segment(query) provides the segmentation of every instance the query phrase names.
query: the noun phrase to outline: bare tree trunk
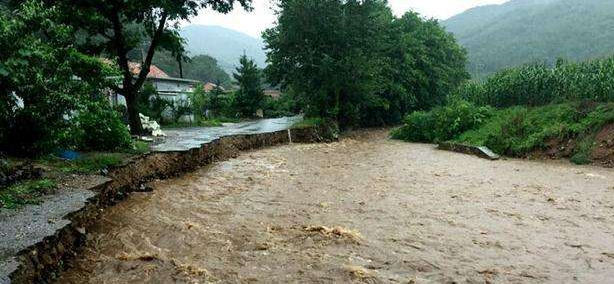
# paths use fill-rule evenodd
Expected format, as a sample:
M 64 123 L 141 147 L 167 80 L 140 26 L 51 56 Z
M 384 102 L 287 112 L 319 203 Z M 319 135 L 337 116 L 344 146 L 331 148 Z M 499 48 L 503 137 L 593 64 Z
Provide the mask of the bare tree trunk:
M 140 135 L 144 134 L 144 132 L 140 118 L 139 113 L 137 106 L 136 94 L 124 93 L 125 98 L 127 107 L 128 117 L 131 133 L 134 135 Z M 132 90 L 133 93 L 137 91 Z
M 154 34 L 145 59 L 142 64 L 140 72 L 135 79 L 131 71 L 127 56 L 128 51 L 123 31 L 124 27 L 119 14 L 120 7 L 115 7 L 117 10 L 110 14 L 110 18 L 113 28 L 115 40 L 114 39 L 115 48 L 117 53 L 119 66 L 123 74 L 123 86 L 121 91 L 126 100 L 130 128 L 133 135 L 139 135 L 143 134 L 143 129 L 139 114 L 137 107 L 137 100 L 139 92 L 147 77 L 155 51 L 165 27 L 167 19 L 167 13 L 163 12 L 161 16 L 157 27 Z

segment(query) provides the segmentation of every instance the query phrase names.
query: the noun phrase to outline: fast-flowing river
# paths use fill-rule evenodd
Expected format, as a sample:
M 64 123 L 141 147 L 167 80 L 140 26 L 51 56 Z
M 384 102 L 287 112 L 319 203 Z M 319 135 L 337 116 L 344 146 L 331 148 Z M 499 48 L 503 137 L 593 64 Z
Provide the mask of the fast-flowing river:
M 493 162 L 466 155 L 435 150 L 432 145 L 412 144 L 388 140 L 386 131 L 368 131 L 345 137 L 340 143 L 303 145 L 295 144 L 244 153 L 238 158 L 216 164 L 179 178 L 154 183 L 155 192 L 135 193 L 126 200 L 104 212 L 89 235 L 84 253 L 60 276 L 58 283 L 442 283 L 610 283 L 614 277 L 614 172 L 610 169 L 574 166 L 565 162 L 524 161 L 511 159 Z

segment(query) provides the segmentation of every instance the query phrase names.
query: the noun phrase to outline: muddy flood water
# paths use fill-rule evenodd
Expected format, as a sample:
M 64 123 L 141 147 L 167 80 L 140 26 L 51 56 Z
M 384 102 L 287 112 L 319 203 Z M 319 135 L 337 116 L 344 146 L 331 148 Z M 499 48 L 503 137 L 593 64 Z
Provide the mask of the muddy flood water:
M 136 193 L 118 205 L 105 211 L 89 235 L 85 250 L 59 279 L 57 283 L 614 283 L 614 170 L 601 168 L 573 166 L 567 163 L 511 160 L 493 162 L 466 155 L 435 150 L 432 145 L 412 144 L 388 140 L 386 131 L 369 131 L 347 137 L 338 143 L 305 145 L 295 144 L 245 153 L 233 160 L 222 162 L 176 179 L 154 183 L 155 192 Z

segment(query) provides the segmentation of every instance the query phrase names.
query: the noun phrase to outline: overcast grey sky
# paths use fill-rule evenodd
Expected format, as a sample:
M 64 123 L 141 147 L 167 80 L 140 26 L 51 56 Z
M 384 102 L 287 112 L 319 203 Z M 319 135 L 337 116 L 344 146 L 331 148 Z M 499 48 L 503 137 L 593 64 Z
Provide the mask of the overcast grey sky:
M 275 18 L 272 9 L 276 0 L 253 0 L 255 10 L 249 14 L 241 9 L 237 9 L 229 14 L 223 15 L 209 11 L 202 11 L 198 17 L 191 20 L 191 24 L 215 25 L 221 26 L 240 31 L 258 38 L 263 30 L 273 25 Z M 498 4 L 506 2 L 508 0 L 389 0 L 390 5 L 396 15 L 401 15 L 410 9 L 416 11 L 424 16 L 443 20 L 476 6 L 491 4 Z

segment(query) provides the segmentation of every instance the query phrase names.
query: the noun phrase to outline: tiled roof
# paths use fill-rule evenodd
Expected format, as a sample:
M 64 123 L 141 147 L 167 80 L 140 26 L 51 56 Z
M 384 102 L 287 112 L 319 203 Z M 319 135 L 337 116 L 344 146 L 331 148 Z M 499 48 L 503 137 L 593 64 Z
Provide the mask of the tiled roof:
M 215 84 L 210 82 L 206 82 L 208 83 L 205 83 L 203 87 L 206 92 L 210 92 L 214 90 L 217 87 L 219 87 Z M 223 92 L 224 90 L 224 88 L 220 86 L 220 88 Z
M 149 72 L 147 76 L 149 78 L 170 78 L 170 76 L 156 66 L 152 64 L 150 67 Z M 141 71 L 141 64 L 139 63 L 129 62 L 129 67 L 131 72 L 134 76 L 138 76 L 138 75 Z

